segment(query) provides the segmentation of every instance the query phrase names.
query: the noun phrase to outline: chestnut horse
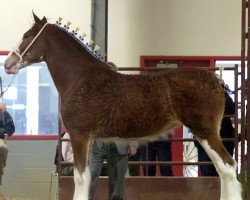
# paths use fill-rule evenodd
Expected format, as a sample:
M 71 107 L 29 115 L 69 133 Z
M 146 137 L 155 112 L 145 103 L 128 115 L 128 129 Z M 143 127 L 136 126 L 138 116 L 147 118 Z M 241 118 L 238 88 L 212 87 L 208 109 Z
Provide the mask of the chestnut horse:
M 232 157 L 226 151 L 219 137 L 219 131 L 224 109 L 224 91 L 218 79 L 212 72 L 191 68 L 180 68 L 167 70 L 155 73 L 140 75 L 125 75 L 112 71 L 106 63 L 95 53 L 91 53 L 89 47 L 80 43 L 75 34 L 68 32 L 67 28 L 61 27 L 57 24 L 48 24 L 46 18 L 40 19 L 33 13 L 35 24 L 23 36 L 20 46 L 10 53 L 4 64 L 6 73 L 12 74 L 17 73 L 19 69 L 23 68 L 33 63 L 44 61 L 46 62 L 57 89 L 61 98 L 61 113 L 63 121 L 70 135 L 73 149 L 75 163 L 74 178 L 75 185 L 74 200 L 88 200 L 90 179 L 89 160 L 89 153 L 91 149 L 91 143 L 94 138 L 125 139 L 150 138 L 159 135 L 182 124 L 188 127 L 206 151 L 216 168 L 220 177 L 221 187 L 221 195 L 220 200 L 241 200 L 241 186 L 236 177 L 236 164 Z

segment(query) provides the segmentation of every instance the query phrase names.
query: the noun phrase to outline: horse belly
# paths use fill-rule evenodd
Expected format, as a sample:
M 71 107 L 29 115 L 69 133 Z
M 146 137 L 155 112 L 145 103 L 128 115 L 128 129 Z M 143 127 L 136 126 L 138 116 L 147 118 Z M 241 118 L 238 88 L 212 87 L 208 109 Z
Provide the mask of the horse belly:
M 113 117 L 112 126 L 106 127 L 106 134 L 110 136 L 108 137 L 130 138 L 154 137 L 158 135 L 168 131 L 180 124 L 180 123 L 176 118 L 174 113 L 170 105 L 165 104 L 165 105 L 154 103 L 154 105 L 146 105 L 140 110 L 133 109 L 121 112 L 119 112 Z

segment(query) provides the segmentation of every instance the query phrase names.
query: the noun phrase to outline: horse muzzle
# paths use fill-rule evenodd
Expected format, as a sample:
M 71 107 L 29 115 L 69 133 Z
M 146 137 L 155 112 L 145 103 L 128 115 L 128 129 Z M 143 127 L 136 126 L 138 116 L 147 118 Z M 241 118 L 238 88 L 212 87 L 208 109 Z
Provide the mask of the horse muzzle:
M 14 54 L 16 53 L 11 52 L 13 53 L 10 53 L 9 57 L 5 60 L 4 65 L 5 72 L 8 74 L 16 74 L 21 67 L 22 69 L 22 64 L 19 59 L 19 57 Z

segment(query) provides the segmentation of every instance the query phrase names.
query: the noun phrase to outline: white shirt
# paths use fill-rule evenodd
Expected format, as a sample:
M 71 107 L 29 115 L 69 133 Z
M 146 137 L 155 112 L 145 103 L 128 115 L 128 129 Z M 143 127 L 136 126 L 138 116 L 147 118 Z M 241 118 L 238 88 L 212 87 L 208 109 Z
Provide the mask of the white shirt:
M 62 155 L 65 162 L 74 162 L 73 152 L 72 149 L 71 142 L 69 141 L 62 141 Z M 68 133 L 66 132 L 62 138 L 65 139 L 70 139 L 70 137 Z

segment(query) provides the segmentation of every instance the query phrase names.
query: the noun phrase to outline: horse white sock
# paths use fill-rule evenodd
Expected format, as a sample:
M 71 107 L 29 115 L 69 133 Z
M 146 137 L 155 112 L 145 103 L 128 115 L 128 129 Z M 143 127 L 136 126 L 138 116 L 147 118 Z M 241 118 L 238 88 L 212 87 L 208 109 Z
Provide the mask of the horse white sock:
M 81 176 L 79 173 L 77 169 L 75 168 L 74 172 L 74 176 L 75 188 L 74 196 L 73 200 L 88 200 L 89 198 L 89 193 L 90 179 L 91 181 L 89 166 L 88 168 L 87 166 L 85 171 Z
M 225 164 L 222 159 L 217 152 L 212 149 L 211 148 L 206 140 L 202 140 L 201 144 L 211 159 L 212 159 L 215 166 L 220 177 L 221 187 L 221 193 L 220 200 L 242 200 L 242 190 L 241 185 L 238 181 L 236 175 L 236 169 L 235 167 L 228 164 L 227 163 Z

